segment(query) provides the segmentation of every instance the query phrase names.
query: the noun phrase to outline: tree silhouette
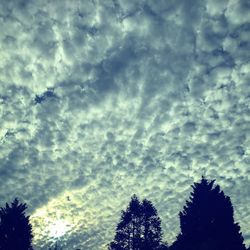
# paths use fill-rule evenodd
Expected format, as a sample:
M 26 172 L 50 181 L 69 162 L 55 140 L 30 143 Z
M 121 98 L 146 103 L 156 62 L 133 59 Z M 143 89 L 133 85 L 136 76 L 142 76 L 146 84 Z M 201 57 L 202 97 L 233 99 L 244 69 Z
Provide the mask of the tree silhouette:
M 24 215 L 27 208 L 26 204 L 19 203 L 19 201 L 17 198 L 9 205 L 7 202 L 5 207 L 0 209 L 0 250 L 33 250 L 31 245 L 33 236 L 32 233 L 32 228 L 29 222 L 29 217 Z
M 246 250 L 245 246 L 243 243 L 243 238 L 240 231 L 240 226 L 234 222 L 233 211 L 233 207 L 229 197 L 224 195 L 224 193 L 218 185 L 214 186 L 214 180 L 210 181 L 210 182 L 202 176 L 200 183 L 195 183 L 192 186 L 193 190 L 191 193 L 190 200 L 186 202 L 183 211 L 179 213 L 181 232 L 178 236 L 176 242 L 172 245 L 171 250 L 239 250 Z
M 156 209 L 151 202 L 145 199 L 141 203 L 135 194 L 133 195 L 129 204 L 126 211 L 122 211 L 121 219 L 117 226 L 116 230 L 116 234 L 114 239 L 109 245 L 109 249 L 112 250 L 160 250 L 167 249 L 167 245 L 162 244 L 162 237 L 161 222 Z

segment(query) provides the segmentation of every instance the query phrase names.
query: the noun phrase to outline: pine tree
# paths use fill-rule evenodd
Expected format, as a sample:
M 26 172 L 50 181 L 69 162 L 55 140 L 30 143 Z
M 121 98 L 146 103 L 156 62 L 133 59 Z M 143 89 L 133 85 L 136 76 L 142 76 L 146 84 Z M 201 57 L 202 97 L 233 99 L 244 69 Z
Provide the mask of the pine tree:
M 210 181 L 210 182 L 202 176 L 200 183 L 194 183 L 190 198 L 185 204 L 183 211 L 179 213 L 181 232 L 176 241 L 171 248 L 173 250 L 228 250 L 246 250 L 245 246 L 243 242 L 243 238 L 240 231 L 240 226 L 234 222 L 233 209 L 230 198 L 223 193 L 218 185 L 214 186 L 214 180 Z
M 158 216 L 157 211 L 151 202 L 145 199 L 141 203 L 135 194 L 131 199 L 126 211 L 122 211 L 121 219 L 117 226 L 116 230 L 116 234 L 114 239 L 109 245 L 109 250 L 151 250 L 167 250 L 167 246 L 162 243 L 162 239 L 161 222 Z
M 153 206 L 152 202 L 148 201 L 149 200 L 144 199 L 142 203 L 142 216 L 143 220 L 142 221 L 143 235 L 143 239 L 142 243 L 143 247 L 142 249 L 155 249 L 159 248 L 159 244 L 162 240 L 161 222 L 159 217 L 158 217 L 156 208 Z
M 5 207 L 0 209 L 0 250 L 33 250 L 31 245 L 33 236 L 32 233 L 32 228 L 29 222 L 29 217 L 24 215 L 27 208 L 26 204 L 19 203 L 19 201 L 17 198 L 9 205 L 7 202 Z

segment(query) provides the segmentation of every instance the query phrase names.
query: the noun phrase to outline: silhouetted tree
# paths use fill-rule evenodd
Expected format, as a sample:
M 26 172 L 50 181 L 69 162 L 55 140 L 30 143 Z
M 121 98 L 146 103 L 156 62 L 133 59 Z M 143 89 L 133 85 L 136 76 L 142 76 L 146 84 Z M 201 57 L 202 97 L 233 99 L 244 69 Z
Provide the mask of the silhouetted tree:
M 160 250 L 167 249 L 167 245 L 162 243 L 162 237 L 161 222 L 158 216 L 157 211 L 151 202 L 145 199 L 141 203 L 135 194 L 133 195 L 129 204 L 126 211 L 122 211 L 121 219 L 117 226 L 116 230 L 116 234 L 114 239 L 109 245 L 109 249 L 112 250 Z
M 218 185 L 214 186 L 214 180 L 210 181 L 210 182 L 202 176 L 200 183 L 195 183 L 192 186 L 193 190 L 191 193 L 190 200 L 186 202 L 183 211 L 179 213 L 181 232 L 177 238 L 176 242 L 172 245 L 171 250 L 244 250 L 246 249 L 243 243 L 243 238 L 240 231 L 240 226 L 234 222 L 233 211 L 233 207 L 229 197 L 224 195 L 224 193 Z
M 26 204 L 19 203 L 17 198 L 9 205 L 7 202 L 5 207 L 0 209 L 0 250 L 32 250 L 32 245 L 31 247 L 33 237 L 32 232 L 32 228 L 29 222 L 29 216 L 25 216 L 25 211 L 27 208 Z
M 143 234 L 142 249 L 150 249 L 148 250 L 155 249 L 167 249 L 167 246 L 162 243 L 162 236 L 161 221 L 159 217 L 158 216 L 156 208 L 153 206 L 152 202 L 146 199 L 145 198 L 142 202 L 142 207 L 141 205 L 142 212 L 143 224 L 142 222 Z

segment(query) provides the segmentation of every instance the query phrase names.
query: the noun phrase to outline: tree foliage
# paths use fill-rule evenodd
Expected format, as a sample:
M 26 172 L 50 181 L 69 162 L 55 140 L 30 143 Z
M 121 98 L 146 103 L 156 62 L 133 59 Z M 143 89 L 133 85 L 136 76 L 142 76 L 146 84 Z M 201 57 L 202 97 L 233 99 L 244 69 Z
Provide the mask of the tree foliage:
M 194 183 L 190 198 L 185 204 L 183 211 L 179 212 L 181 232 L 176 241 L 171 248 L 174 250 L 178 249 L 193 250 L 244 250 L 246 249 L 243 243 L 243 238 L 240 231 L 240 226 L 234 222 L 233 209 L 230 198 L 221 191 L 219 186 L 214 184 L 214 180 L 209 181 L 203 177 L 199 183 Z
M 167 246 L 162 243 L 162 237 L 161 222 L 156 210 L 151 201 L 144 199 L 141 203 L 135 194 L 131 199 L 126 211 L 122 211 L 121 219 L 117 226 L 114 240 L 110 243 L 109 248 L 111 250 L 154 250 L 167 249 Z
M 0 209 L 0 250 L 18 250 L 16 249 L 24 250 L 32 250 L 32 245 L 31 247 L 33 237 L 31 224 L 29 222 L 29 216 L 25 216 L 25 211 L 27 208 L 26 204 L 19 203 L 19 199 L 15 199 L 10 206 L 7 202 L 5 207 Z

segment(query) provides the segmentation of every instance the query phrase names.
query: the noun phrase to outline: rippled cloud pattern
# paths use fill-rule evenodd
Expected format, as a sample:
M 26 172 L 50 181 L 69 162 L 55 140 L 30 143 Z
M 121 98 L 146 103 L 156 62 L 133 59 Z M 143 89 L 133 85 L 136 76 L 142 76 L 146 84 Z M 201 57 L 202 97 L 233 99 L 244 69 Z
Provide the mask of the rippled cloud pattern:
M 132 193 L 153 201 L 162 220 L 165 240 L 172 243 L 179 230 L 178 214 L 189 194 L 191 184 L 203 175 L 209 178 L 215 178 L 226 194 L 230 196 L 235 208 L 235 218 L 240 224 L 246 243 L 250 245 L 250 73 L 250 5 L 248 0 L 157 0 L 71 0 L 11 0 L 0 2 L 0 57 L 0 159 L 0 200 L 1 204 L 18 196 L 29 205 L 35 237 L 34 246 L 38 249 L 44 249 L 57 240 L 68 249 L 83 248 L 87 250 L 104 249 L 113 237 L 115 226 L 119 219 L 121 209 L 125 209 Z

